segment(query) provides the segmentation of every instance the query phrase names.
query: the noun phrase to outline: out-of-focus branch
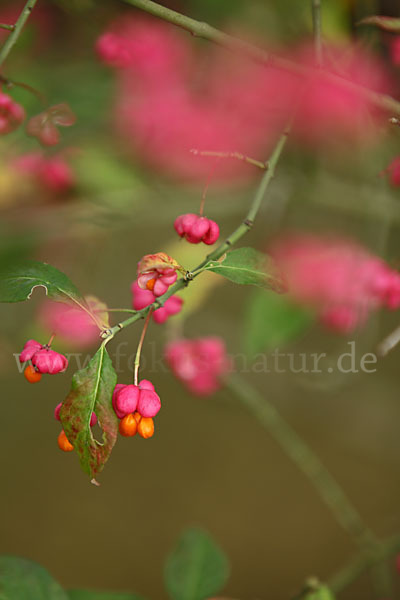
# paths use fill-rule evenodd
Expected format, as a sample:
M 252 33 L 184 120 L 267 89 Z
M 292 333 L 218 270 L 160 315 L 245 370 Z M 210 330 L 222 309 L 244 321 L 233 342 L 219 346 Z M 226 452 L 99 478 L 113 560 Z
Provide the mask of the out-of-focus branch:
M 18 39 L 21 32 L 35 5 L 38 0 L 28 0 L 17 21 L 14 26 L 10 26 L 10 30 L 11 32 L 0 51 L 0 67 L 3 64 L 12 48 Z
M 312 4 L 312 14 L 313 26 L 314 42 L 317 64 L 321 66 L 322 64 L 322 35 L 321 12 L 321 0 L 311 0 Z

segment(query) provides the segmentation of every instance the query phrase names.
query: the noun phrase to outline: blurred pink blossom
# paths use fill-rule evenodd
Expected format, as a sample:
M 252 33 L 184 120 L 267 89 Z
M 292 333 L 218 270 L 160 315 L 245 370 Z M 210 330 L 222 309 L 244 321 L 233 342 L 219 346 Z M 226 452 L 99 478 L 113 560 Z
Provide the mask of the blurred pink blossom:
M 374 140 L 379 132 L 380 116 L 372 106 L 362 88 L 366 88 L 376 92 L 390 92 L 389 79 L 383 67 L 375 57 L 355 46 L 348 45 L 343 47 L 326 47 L 324 51 L 324 69 L 316 68 L 314 51 L 309 47 L 298 53 L 301 65 L 310 68 L 299 96 L 299 100 L 293 132 L 301 141 L 310 144 L 323 144 L 328 147 L 347 142 Z
M 8 134 L 18 128 L 25 118 L 25 110 L 21 105 L 17 103 L 7 94 L 0 92 L 0 135 Z
M 392 269 L 381 259 L 372 255 L 368 250 L 355 242 L 336 238 L 324 238 L 309 234 L 296 233 L 277 240 L 271 245 L 270 252 L 287 283 L 289 292 L 295 301 L 313 308 L 323 323 L 331 328 L 344 333 L 352 331 L 357 327 L 362 326 L 371 312 L 382 307 L 396 309 L 400 307 L 400 274 Z
M 93 319 L 87 312 L 82 309 L 62 303 L 46 300 L 41 306 L 39 312 L 39 320 L 41 325 L 50 333 L 55 333 L 60 340 L 69 344 L 81 347 L 90 346 L 98 341 L 100 331 Z M 105 328 L 109 326 L 106 305 L 93 296 L 89 296 L 85 298 L 92 313 Z
M 12 168 L 17 171 L 31 177 L 39 185 L 53 194 L 61 194 L 69 192 L 75 185 L 75 176 L 72 169 L 61 154 L 47 157 L 39 151 L 24 154 L 14 159 L 11 163 Z
M 230 367 L 230 362 L 226 354 L 225 346 L 223 340 L 217 337 L 205 337 L 192 340 L 184 339 L 171 342 L 166 346 L 165 353 L 165 357 L 167 362 L 175 376 L 194 394 L 201 396 L 206 396 L 212 394 L 220 388 L 220 377 L 227 373 Z
M 246 154 L 264 157 L 286 119 L 296 96 L 294 92 L 299 87 L 298 78 L 273 68 L 257 65 L 250 61 L 232 56 L 224 50 L 213 48 L 210 55 L 196 56 L 190 38 L 168 25 L 151 21 L 126 18 L 122 30 L 114 26 L 98 40 L 97 49 L 103 60 L 120 68 L 117 73 L 118 90 L 116 109 L 116 122 L 118 130 L 128 146 L 140 154 L 142 160 L 173 175 L 183 177 L 202 177 L 209 172 L 216 159 L 196 156 L 189 152 L 194 148 L 205 150 L 238 151 Z M 254 172 L 248 165 L 232 160 L 219 161 L 215 178 L 237 177 Z

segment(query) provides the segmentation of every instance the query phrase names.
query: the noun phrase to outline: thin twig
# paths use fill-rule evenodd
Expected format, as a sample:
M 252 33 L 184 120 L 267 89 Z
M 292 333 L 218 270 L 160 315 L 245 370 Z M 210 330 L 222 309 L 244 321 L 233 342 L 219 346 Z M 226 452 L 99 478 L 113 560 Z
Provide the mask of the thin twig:
M 195 149 L 191 149 L 190 152 L 195 155 L 200 156 L 221 158 L 230 159 L 228 158 L 235 159 L 246 162 L 263 170 L 267 168 L 268 164 L 257 160 L 250 157 L 237 152 L 210 151 L 206 151 Z
M 13 31 L 15 29 L 15 25 L 11 25 L 0 23 L 0 28 L 9 31 Z
M 35 5 L 38 0 L 28 0 L 17 21 L 13 29 L 4 44 L 0 51 L 0 65 L 1 67 L 9 53 L 14 45 L 18 39 L 21 32 Z

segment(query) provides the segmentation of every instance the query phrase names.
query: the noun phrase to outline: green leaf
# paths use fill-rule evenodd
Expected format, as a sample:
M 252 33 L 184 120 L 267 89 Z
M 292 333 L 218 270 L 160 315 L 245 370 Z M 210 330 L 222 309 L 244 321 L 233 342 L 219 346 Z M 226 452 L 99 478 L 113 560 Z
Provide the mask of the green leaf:
M 244 326 L 244 347 L 249 356 L 272 349 L 295 338 L 305 331 L 312 323 L 313 317 L 309 312 L 293 303 L 288 296 L 275 294 L 267 291 L 256 291 L 251 297 L 245 313 Z
M 37 287 L 44 287 L 46 291 L 47 296 L 53 300 L 77 304 L 82 307 L 85 306 L 85 302 L 77 289 L 65 274 L 54 267 L 48 264 L 36 261 L 26 260 L 1 270 L 0 275 L 0 302 L 18 302 L 30 299 L 33 290 Z
M 275 267 L 273 266 L 272 261 L 268 256 L 252 248 L 239 248 L 226 254 L 225 258 L 220 262 L 212 261 L 206 265 L 205 269 L 221 275 L 236 283 L 248 285 L 254 285 L 272 289 L 277 292 L 284 291 L 283 283 Z
M 112 406 L 112 394 L 117 381 L 117 375 L 103 343 L 86 368 L 76 373 L 73 377 L 71 391 L 63 403 L 60 413 L 61 422 L 68 439 L 78 454 L 82 469 L 93 479 L 102 469 L 109 457 L 117 439 L 118 427 L 118 421 Z M 90 424 L 92 411 L 96 414 L 100 426 L 103 431 L 102 444 L 94 438 Z
M 135 594 L 127 593 L 109 592 L 105 592 L 85 590 L 70 590 L 67 592 L 68 600 L 143 600 L 142 597 Z
M 374 25 L 384 30 L 395 33 L 400 33 L 400 18 L 389 17 L 376 15 L 377 16 L 373 16 L 367 17 L 358 22 L 357 25 Z
M 168 558 L 165 569 L 165 584 L 171 600 L 203 600 L 217 594 L 225 584 L 228 578 L 230 569 L 228 560 L 223 552 L 206 532 L 196 529 L 190 529 L 183 533 L 176 546 Z
M 33 562 L 22 558 L 10 556 L 0 556 L 0 600 L 68 600 L 68 597 L 61 587 L 44 568 Z

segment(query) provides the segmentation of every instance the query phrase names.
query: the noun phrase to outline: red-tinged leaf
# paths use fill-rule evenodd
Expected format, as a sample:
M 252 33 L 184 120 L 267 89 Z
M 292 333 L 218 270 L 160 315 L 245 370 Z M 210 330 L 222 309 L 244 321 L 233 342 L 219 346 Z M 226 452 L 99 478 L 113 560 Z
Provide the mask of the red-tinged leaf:
M 96 484 L 95 477 L 102 469 L 109 457 L 117 439 L 118 427 L 118 421 L 112 406 L 112 394 L 117 381 L 117 376 L 104 345 L 101 346 L 86 368 L 76 373 L 73 377 L 71 391 L 63 403 L 60 413 L 61 422 L 68 439 L 73 446 L 78 455 L 82 468 Z M 90 419 L 93 411 L 97 416 L 98 422 L 103 432 L 102 442 L 97 441 L 94 437 L 90 425 Z
M 76 117 L 70 107 L 67 103 L 62 103 L 60 104 L 51 106 L 48 110 L 48 112 L 54 124 L 61 126 L 73 126 L 76 122 Z
M 373 25 L 378 27 L 386 31 L 396 33 L 400 33 L 400 18 L 389 17 L 376 15 L 377 16 L 373 16 L 367 17 L 358 22 L 357 25 Z
M 174 259 L 165 253 L 160 251 L 159 253 L 146 255 L 140 260 L 138 264 L 138 268 L 137 272 L 138 276 L 152 271 L 160 269 L 174 269 L 185 273 L 185 269 Z

